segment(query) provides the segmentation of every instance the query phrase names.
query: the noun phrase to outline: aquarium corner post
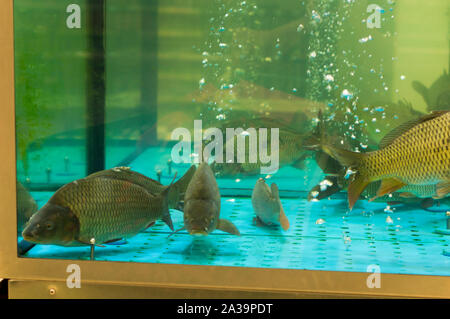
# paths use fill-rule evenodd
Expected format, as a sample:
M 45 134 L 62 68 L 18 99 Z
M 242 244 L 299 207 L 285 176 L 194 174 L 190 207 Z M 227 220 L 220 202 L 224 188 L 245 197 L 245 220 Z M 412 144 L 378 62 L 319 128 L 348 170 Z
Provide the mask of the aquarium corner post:
M 98 171 L 103 170 L 105 166 L 105 42 L 105 24 L 106 20 L 105 15 L 105 0 L 90 0 L 86 2 L 86 7 L 87 49 L 86 74 L 86 164 L 87 162 L 86 173 L 89 174 Z
M 158 0 L 141 0 L 141 79 L 140 122 L 140 126 L 141 130 L 138 145 L 140 152 L 150 146 L 157 145 L 157 101 L 158 79 Z

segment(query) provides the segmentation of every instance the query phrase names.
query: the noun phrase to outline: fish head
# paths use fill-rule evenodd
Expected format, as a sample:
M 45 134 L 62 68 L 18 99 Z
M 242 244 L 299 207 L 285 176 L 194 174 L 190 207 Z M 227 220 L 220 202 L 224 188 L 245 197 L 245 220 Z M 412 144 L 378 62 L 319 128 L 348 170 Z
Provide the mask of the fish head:
M 211 232 L 217 227 L 219 217 L 219 210 L 213 201 L 205 200 L 192 200 L 185 203 L 184 219 L 184 223 L 185 227 L 189 234 L 199 236 L 203 235 L 207 235 Z
M 63 245 L 71 243 L 78 237 L 80 226 L 79 221 L 75 214 L 68 208 L 53 204 L 47 203 L 37 212 L 30 219 L 22 233 L 24 239 L 27 241 L 40 244 L 58 244 Z
M 270 189 L 266 182 L 264 178 L 259 178 L 256 183 L 253 190 L 252 197 L 255 198 L 265 199 L 269 197 L 270 197 L 271 193 Z

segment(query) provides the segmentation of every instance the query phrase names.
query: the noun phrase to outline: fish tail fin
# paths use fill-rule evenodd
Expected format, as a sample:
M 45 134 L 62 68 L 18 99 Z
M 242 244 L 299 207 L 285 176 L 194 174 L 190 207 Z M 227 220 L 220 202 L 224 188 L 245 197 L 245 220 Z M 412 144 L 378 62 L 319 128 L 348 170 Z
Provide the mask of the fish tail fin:
M 174 185 L 174 181 L 176 177 L 177 173 L 175 173 L 175 174 L 172 181 L 161 193 L 162 198 L 163 202 L 163 211 L 162 218 L 161 218 L 168 226 L 173 232 L 175 230 L 174 229 L 169 208 L 169 193 L 172 188 Z
M 281 226 L 285 231 L 289 229 L 290 225 L 289 220 L 288 220 L 286 215 L 282 206 L 280 206 L 280 208 L 279 221 Z
M 274 183 L 271 184 L 271 189 L 272 195 L 278 202 L 280 209 L 279 216 L 279 220 L 281 227 L 282 225 L 283 230 L 288 230 L 290 226 L 289 221 L 286 216 L 280 200 L 279 190 L 276 184 Z
M 170 212 L 168 209 L 164 214 L 161 219 L 166 223 L 171 230 L 172 231 L 174 231 L 174 228 L 170 213 Z
M 177 181 L 173 184 L 173 187 L 177 189 L 181 196 L 182 194 L 184 198 L 184 194 L 188 186 L 188 185 L 192 178 L 196 170 L 196 169 L 195 165 L 192 165 L 184 175 Z
M 326 135 L 324 127 L 324 122 L 323 117 L 321 109 L 318 114 L 318 120 L 317 125 L 310 136 L 305 139 L 303 143 L 303 147 L 307 149 L 315 150 L 319 150 L 321 149 L 321 145 L 325 143 L 326 139 Z
M 318 120 L 317 125 L 311 136 L 307 139 L 304 145 L 307 149 L 321 150 L 338 161 L 342 166 L 356 166 L 364 155 L 360 153 L 352 152 L 341 148 L 335 147 L 329 144 L 330 139 L 326 132 L 325 127 L 325 121 L 323 117 L 322 111 L 319 111 L 318 116 Z
M 169 196 L 169 194 L 171 190 L 176 184 L 176 182 L 174 183 L 175 180 L 177 175 L 177 172 L 175 172 L 174 176 L 170 184 L 166 186 L 164 190 L 161 193 L 162 197 L 167 200 Z
M 347 167 L 358 167 L 362 159 L 365 155 L 364 154 L 350 151 L 340 148 L 335 147 L 327 144 L 323 144 L 322 146 L 322 150 L 329 155 L 337 160 L 342 166 Z
M 196 170 L 196 168 L 193 164 L 184 175 L 178 180 L 174 183 L 175 176 L 171 184 L 167 186 L 167 187 L 163 192 L 163 196 L 166 196 L 168 202 L 169 208 L 180 209 L 180 207 L 183 207 L 183 202 L 185 193 L 190 181 L 192 178 Z
M 371 182 L 371 178 L 361 173 L 359 169 L 362 159 L 367 155 L 360 153 L 354 152 L 343 149 L 326 144 L 322 145 L 322 150 L 327 154 L 332 157 L 340 163 L 343 167 L 352 168 L 356 169 L 357 173 L 353 175 L 347 190 L 348 196 L 349 207 L 351 211 L 362 192 L 367 186 Z
M 363 191 L 367 186 L 370 182 L 370 180 L 365 176 L 359 173 L 356 173 L 353 177 L 348 187 L 348 198 L 349 206 L 350 210 L 351 210 Z

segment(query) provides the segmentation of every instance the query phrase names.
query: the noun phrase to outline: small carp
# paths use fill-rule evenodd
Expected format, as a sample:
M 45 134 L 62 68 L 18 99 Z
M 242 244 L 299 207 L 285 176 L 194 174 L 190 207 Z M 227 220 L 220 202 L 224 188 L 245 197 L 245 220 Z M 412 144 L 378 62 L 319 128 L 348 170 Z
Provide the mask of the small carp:
M 221 200 L 218 186 L 213 173 L 209 165 L 203 162 L 198 167 L 187 188 L 184 200 L 184 228 L 192 235 L 207 235 L 216 229 L 236 235 L 240 235 L 239 231 L 233 223 L 225 219 L 220 219 L 220 202 Z
M 278 129 L 278 151 L 277 155 L 278 159 L 279 167 L 290 165 L 297 168 L 302 169 L 307 153 L 303 146 L 303 142 L 307 135 L 289 125 L 284 121 L 268 117 L 261 116 L 253 118 L 229 120 L 225 120 L 219 128 L 227 139 L 224 145 L 222 158 L 223 163 L 214 162 L 213 170 L 219 177 L 234 177 L 238 175 L 247 176 L 256 175 L 260 174 L 261 168 L 269 165 L 261 161 L 261 148 L 254 151 L 251 150 L 250 142 L 246 142 L 243 149 L 245 161 L 241 162 L 238 158 L 238 136 L 234 135 L 231 137 L 227 136 L 226 128 L 241 128 L 245 130 L 240 137 L 250 141 L 253 138 L 258 146 L 260 142 L 259 139 L 258 130 L 262 128 L 267 129 L 267 141 L 271 142 L 271 129 Z M 226 162 L 227 142 L 233 142 L 234 148 L 234 159 L 230 162 Z M 250 133 L 250 128 L 255 129 L 255 133 L 254 138 Z M 251 155 L 255 155 L 255 162 L 250 161 Z
M 94 238 L 96 245 L 115 241 L 119 239 L 132 237 L 148 227 L 157 220 L 169 214 L 167 197 L 170 187 L 165 190 L 160 194 L 152 194 L 142 186 L 130 181 L 101 177 L 91 177 L 78 180 L 65 185 L 59 189 L 41 209 L 32 216 L 23 232 L 23 238 L 27 241 L 40 244 L 51 244 L 65 246 L 76 246 L 89 245 Z
M 263 178 L 260 178 L 256 183 L 252 195 L 252 204 L 258 220 L 265 224 L 270 225 L 274 224 L 279 225 L 285 230 L 288 230 L 290 225 L 288 220 L 283 209 L 279 196 L 279 191 L 277 185 L 274 183 L 272 183 L 270 189 Z

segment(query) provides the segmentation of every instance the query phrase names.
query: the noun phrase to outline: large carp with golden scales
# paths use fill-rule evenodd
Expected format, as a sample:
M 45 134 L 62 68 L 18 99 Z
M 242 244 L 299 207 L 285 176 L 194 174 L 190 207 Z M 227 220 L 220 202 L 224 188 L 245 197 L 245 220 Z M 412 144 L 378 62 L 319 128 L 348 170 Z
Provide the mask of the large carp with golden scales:
M 352 175 L 348 189 L 348 198 L 350 210 L 369 183 L 381 180 L 381 184 L 376 195 L 378 197 L 395 191 L 407 185 L 436 185 L 436 198 L 444 198 L 450 191 L 450 111 L 434 112 L 419 119 L 407 122 L 392 131 L 381 141 L 379 150 L 366 153 L 358 153 L 338 148 L 323 143 L 322 149 L 328 154 L 338 160 L 340 164 L 356 172 Z

